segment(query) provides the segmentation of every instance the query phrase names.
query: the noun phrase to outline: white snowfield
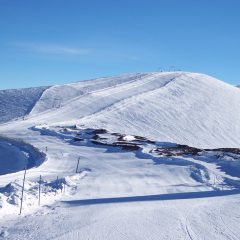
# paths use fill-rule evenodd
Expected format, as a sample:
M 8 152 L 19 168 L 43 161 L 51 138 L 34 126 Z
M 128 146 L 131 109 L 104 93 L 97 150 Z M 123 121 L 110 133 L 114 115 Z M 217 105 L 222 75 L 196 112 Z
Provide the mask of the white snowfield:
M 0 162 L 0 239 L 74 239 L 145 239 L 200 239 L 239 239 L 240 233 L 240 111 L 240 94 L 239 89 L 216 79 L 202 74 L 183 72 L 157 72 L 155 73 L 132 74 L 86 81 L 46 88 L 35 88 L 19 95 L 17 90 L 0 91 Z M 20 207 L 24 162 L 27 162 L 27 170 L 22 215 L 18 215 Z M 237 148 L 232 149 L 202 150 L 206 149 L 221 148 Z M 39 182 L 41 197 L 39 207 Z M 192 147 L 183 146 L 177 144 L 185 144 Z M 38 182 L 41 174 L 42 180 Z

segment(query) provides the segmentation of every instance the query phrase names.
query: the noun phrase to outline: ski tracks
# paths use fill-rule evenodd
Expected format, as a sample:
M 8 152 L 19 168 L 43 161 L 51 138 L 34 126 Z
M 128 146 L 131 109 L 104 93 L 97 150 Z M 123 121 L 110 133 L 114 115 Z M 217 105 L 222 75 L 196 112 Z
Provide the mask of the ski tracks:
M 231 202 L 229 202 L 223 198 L 217 198 L 209 200 L 205 200 L 201 203 L 194 204 L 195 206 L 188 210 L 185 216 L 185 220 L 183 220 L 182 228 L 185 229 L 186 236 L 191 240 L 214 239 L 212 238 L 219 239 L 239 240 L 239 233 L 234 232 L 231 227 L 231 221 L 226 222 L 225 218 L 228 207 L 231 206 Z M 231 210 L 231 216 L 229 216 L 232 220 L 234 217 Z M 236 227 L 238 224 L 236 221 Z M 238 229 L 237 227 L 234 229 Z

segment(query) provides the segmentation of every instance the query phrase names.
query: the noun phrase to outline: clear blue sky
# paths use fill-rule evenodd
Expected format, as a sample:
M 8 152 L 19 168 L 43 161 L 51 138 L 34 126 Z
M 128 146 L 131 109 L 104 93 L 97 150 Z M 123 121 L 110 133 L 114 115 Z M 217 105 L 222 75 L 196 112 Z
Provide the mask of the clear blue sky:
M 234 0 L 38 0 L 0 0 L 0 89 L 47 85 L 58 84 L 92 78 L 134 72 L 156 71 L 162 69 L 168 70 L 172 65 L 183 70 L 206 73 L 232 84 L 240 84 L 240 0 Z

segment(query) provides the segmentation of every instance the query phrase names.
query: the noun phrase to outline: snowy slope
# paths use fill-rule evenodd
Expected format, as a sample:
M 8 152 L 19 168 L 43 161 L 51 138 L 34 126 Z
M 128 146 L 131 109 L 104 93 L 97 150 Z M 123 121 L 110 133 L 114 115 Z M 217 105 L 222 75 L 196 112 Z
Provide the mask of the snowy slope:
M 24 116 L 30 112 L 32 108 L 38 100 L 45 89 L 48 89 L 45 87 L 39 87 L 37 88 L 13 89 L 9 90 L 0 90 L 0 123 L 5 122 L 11 120 L 15 118 Z
M 62 107 L 60 108 L 67 107 L 69 108 L 73 105 L 68 105 L 75 102 L 77 106 L 79 104 L 81 99 L 90 96 L 95 92 L 99 91 L 103 92 L 106 90 L 121 87 L 122 85 L 134 83 L 140 80 L 139 79 L 147 77 L 150 74 L 128 74 L 123 76 L 115 77 L 103 78 L 92 80 L 79 82 L 70 84 L 60 85 L 53 86 L 44 92 L 42 96 L 36 104 L 31 113 L 34 114 L 38 114 L 48 110 L 53 110 L 56 108 Z M 83 115 L 83 113 L 78 112 L 77 114 Z M 71 115 L 68 116 L 71 118 Z
M 126 239 L 155 239 L 228 239 L 237 240 L 240 233 L 239 228 L 239 217 L 240 213 L 239 202 L 239 189 L 233 189 L 231 185 L 222 182 L 223 178 L 239 182 L 239 178 L 234 178 L 217 167 L 216 163 L 212 157 L 201 159 L 201 156 L 191 156 L 151 157 L 152 153 L 148 152 L 148 145 L 143 145 L 145 149 L 141 152 L 124 151 L 110 146 L 93 145 L 88 142 L 89 130 L 79 137 L 86 137 L 88 141 L 77 144 L 69 140 L 68 133 L 75 133 L 69 128 L 53 127 L 45 129 L 44 135 L 38 135 L 33 132 L 25 132 L 23 136 L 41 149 L 47 144 L 48 148 L 48 161 L 39 167 L 28 171 L 24 199 L 23 217 L 18 216 L 22 178 L 22 173 L 0 176 L 0 182 L 17 180 L 5 186 L 0 189 L 0 205 L 0 219 L 4 216 L 4 221 L 0 221 L 0 234 L 6 239 L 68 239 L 72 240 L 79 239 L 115 239 L 119 240 Z M 44 181 L 41 187 L 41 206 L 38 208 L 38 181 L 40 173 Z M 79 173 L 75 173 L 76 164 L 80 155 Z M 106 134 L 101 139 L 105 141 L 108 136 L 112 140 L 111 135 Z M 134 139 L 134 136 L 126 136 L 125 140 Z M 226 161 L 232 163 L 230 156 L 226 156 Z M 11 218 L 6 214 L 12 213 Z
M 29 121 L 51 124 L 60 124 L 64 122 L 83 124 L 88 127 L 103 128 L 113 131 L 129 134 L 138 134 L 163 141 L 175 142 L 203 148 L 230 147 L 240 147 L 240 113 L 239 109 L 240 101 L 240 95 L 239 90 L 235 87 L 213 78 L 202 74 L 175 72 L 173 73 L 157 73 L 141 74 L 101 79 L 59 86 L 54 86 L 46 90 L 34 107 L 31 112 Z
M 93 115 L 84 118 L 81 122 L 89 126 L 107 128 L 113 131 L 121 129 L 121 132 L 136 134 L 140 132 L 144 132 L 143 136 L 153 137 L 160 140 L 180 143 L 198 147 L 208 148 L 221 147 L 240 147 L 240 127 L 239 123 L 240 119 L 240 113 L 239 109 L 240 103 L 240 94 L 238 90 L 227 84 L 216 80 L 207 76 L 198 74 L 183 74 L 170 81 L 167 85 L 163 87 L 156 88 L 152 91 L 148 91 L 142 94 L 137 94 L 114 104 Z M 113 123 L 109 126 L 109 122 Z
M 5 112 L 4 116 L 8 116 L 0 126 L 0 135 L 8 136 L 0 141 L 0 210 L 0 239 L 58 239 L 80 240 L 91 239 L 117 240 L 148 239 L 205 239 L 238 240 L 240 233 L 240 210 L 239 206 L 240 196 L 240 125 L 240 93 L 238 88 L 203 74 L 180 72 L 163 72 L 125 75 L 50 87 L 40 92 L 37 98 L 29 93 L 28 98 L 21 94 L 20 102 L 29 109 L 24 112 L 20 104 L 14 105 L 10 94 L 3 97 L 6 105 L 0 105 L 0 110 Z M 27 171 L 22 216 L 18 216 L 21 197 L 23 170 L 23 162 L 29 159 L 32 164 Z M 13 117 L 15 107 L 25 117 L 6 122 Z M 34 163 L 35 156 L 41 156 L 41 165 Z M 238 147 L 238 149 L 210 149 L 216 147 Z M 41 202 L 39 207 L 39 183 L 41 183 Z M 31 158 L 26 157 L 30 149 L 34 150 Z M 209 150 L 188 147 L 179 144 L 185 144 Z M 12 141 L 16 138 L 25 141 Z M 11 158 L 11 150 L 15 158 Z

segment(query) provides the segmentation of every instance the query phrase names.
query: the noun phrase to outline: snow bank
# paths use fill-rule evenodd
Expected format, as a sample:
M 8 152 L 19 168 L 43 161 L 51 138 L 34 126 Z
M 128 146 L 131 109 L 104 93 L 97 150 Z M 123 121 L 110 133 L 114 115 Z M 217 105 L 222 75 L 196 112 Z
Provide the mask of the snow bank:
M 40 194 L 41 192 L 40 203 L 42 205 L 49 204 L 58 199 L 63 195 L 69 195 L 73 194 L 78 182 L 87 175 L 87 171 L 79 171 L 79 173 L 74 175 L 62 178 L 58 178 L 54 180 L 50 181 L 43 179 L 40 181 L 25 181 L 25 184 L 23 198 L 23 210 L 24 214 L 31 212 L 34 208 L 38 207 L 39 199 L 39 185 L 40 187 Z M 20 208 L 22 187 L 23 183 L 20 179 L 10 183 L 4 187 L 0 188 L 0 218 L 7 214 L 18 214 Z

